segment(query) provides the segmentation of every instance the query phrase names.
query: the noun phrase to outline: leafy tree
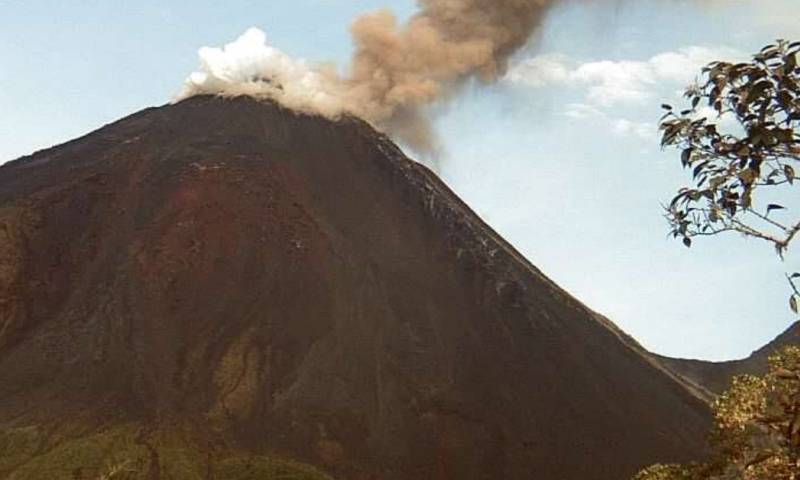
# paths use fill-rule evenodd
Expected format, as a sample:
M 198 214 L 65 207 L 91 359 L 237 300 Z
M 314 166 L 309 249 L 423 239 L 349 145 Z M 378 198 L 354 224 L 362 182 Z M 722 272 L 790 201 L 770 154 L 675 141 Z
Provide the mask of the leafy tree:
M 781 259 L 800 231 L 800 217 L 783 199 L 794 200 L 795 188 L 799 186 L 800 158 L 800 70 L 797 58 L 800 42 L 779 41 L 767 46 L 746 63 L 713 62 L 703 69 L 701 81 L 688 88 L 684 94 L 692 106 L 677 113 L 671 105 L 662 105 L 667 111 L 661 122 L 662 146 L 680 148 L 682 165 L 692 171 L 692 184 L 679 190 L 666 209 L 673 237 L 680 238 L 690 248 L 695 237 L 734 232 L 771 243 Z M 788 277 L 793 290 L 789 305 L 797 313 L 800 293 L 794 281 L 800 273 Z
M 800 480 L 800 347 L 789 347 L 770 359 L 769 373 L 763 377 L 743 376 L 736 378 L 731 389 L 717 399 L 714 405 L 715 421 L 710 439 L 715 453 L 711 461 L 705 464 L 675 465 L 655 465 L 639 473 L 634 480 Z
M 691 247 L 694 238 L 732 232 L 770 242 L 782 259 L 795 238 L 800 236 L 800 216 L 790 208 L 798 185 L 800 166 L 800 69 L 797 64 L 800 42 L 779 41 L 764 48 L 747 63 L 714 62 L 703 69 L 700 82 L 688 88 L 685 94 L 691 107 L 677 113 L 670 104 L 663 106 L 667 111 L 661 121 L 662 146 L 680 148 L 682 165 L 692 171 L 692 186 L 680 189 L 666 209 L 672 235 Z M 715 454 L 707 463 L 683 465 L 655 465 L 639 473 L 634 480 L 800 480 L 800 347 L 790 347 L 770 359 L 769 373 L 762 377 L 746 376 L 736 377 L 730 390 L 718 398 L 714 405 L 714 429 L 709 437 Z M 796 282 L 800 274 L 787 275 L 793 291 L 789 305 L 797 313 L 800 296 Z

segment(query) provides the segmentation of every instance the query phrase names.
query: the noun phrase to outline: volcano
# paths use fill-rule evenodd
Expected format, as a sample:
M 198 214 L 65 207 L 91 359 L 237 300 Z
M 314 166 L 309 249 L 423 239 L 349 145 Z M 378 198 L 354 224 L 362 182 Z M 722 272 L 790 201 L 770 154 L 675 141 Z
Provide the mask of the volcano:
M 169 106 L 147 109 L 66 144 L 13 161 L 0 168 L 0 477 L 13 479 L 112 478 L 173 479 L 233 479 L 472 480 L 623 480 L 650 463 L 691 460 L 703 455 L 710 414 L 707 406 L 680 377 L 663 368 L 614 326 L 554 284 L 484 223 L 427 168 L 408 159 L 389 139 L 355 117 L 332 120 L 299 114 L 265 101 L 198 96 Z

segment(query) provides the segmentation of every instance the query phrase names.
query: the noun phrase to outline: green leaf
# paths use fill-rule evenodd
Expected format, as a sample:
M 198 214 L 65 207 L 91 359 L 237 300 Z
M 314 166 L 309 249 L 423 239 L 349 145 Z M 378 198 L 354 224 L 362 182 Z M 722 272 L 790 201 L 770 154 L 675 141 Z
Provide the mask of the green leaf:
M 748 185 L 753 183 L 757 178 L 757 174 L 754 170 L 750 168 L 746 168 L 739 173 L 739 177 L 743 183 Z
M 776 204 L 769 204 L 767 207 L 767 213 L 768 213 L 774 210 L 783 210 L 787 208 L 783 206 Z
M 793 140 L 794 133 L 792 129 L 781 129 L 779 128 L 774 131 L 776 138 L 782 142 L 787 143 L 791 143 Z
M 709 163 L 708 161 L 704 161 L 706 162 L 702 162 L 695 167 L 693 171 L 693 178 L 697 178 L 703 171 L 705 168 Z
M 750 151 L 749 147 L 745 144 L 744 144 L 737 150 L 736 154 L 741 158 L 745 158 L 749 157 L 750 153 Z
M 798 305 L 797 296 L 793 294 L 790 298 L 790 307 L 792 311 L 796 314 L 798 313 Z
M 683 240 L 683 244 L 688 248 L 690 248 L 692 246 L 692 242 L 691 238 L 687 237 L 684 237 Z
M 763 80 L 754 85 L 750 90 L 746 99 L 746 103 L 751 103 L 758 98 L 764 95 L 767 90 L 773 86 L 769 81 Z
M 784 165 L 783 169 L 787 180 L 790 184 L 793 184 L 795 177 L 795 171 L 793 167 L 789 165 Z
M 795 54 L 790 54 L 785 57 L 785 63 L 786 73 L 790 73 L 796 68 L 797 64 L 797 58 Z
M 681 160 L 683 166 L 685 167 L 689 165 L 691 160 L 691 157 L 693 150 L 690 146 L 690 148 L 686 148 L 682 153 Z

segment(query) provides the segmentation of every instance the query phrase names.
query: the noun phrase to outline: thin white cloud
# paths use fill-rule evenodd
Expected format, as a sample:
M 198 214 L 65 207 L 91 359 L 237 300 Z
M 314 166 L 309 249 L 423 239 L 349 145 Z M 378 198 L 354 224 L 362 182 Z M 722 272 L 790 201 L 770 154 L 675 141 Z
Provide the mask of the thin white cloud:
M 658 79 L 647 62 L 618 61 L 598 61 L 584 64 L 580 66 L 569 75 L 569 80 L 574 84 L 585 87 L 587 91 L 587 98 L 591 102 L 604 107 L 609 107 L 619 103 L 639 103 L 648 99 L 651 95 L 652 90 Z
M 567 105 L 563 114 L 566 117 L 576 120 L 592 120 L 601 122 L 606 125 L 610 126 L 610 131 L 615 135 L 622 137 L 631 137 L 652 142 L 657 136 L 657 129 L 655 124 L 653 123 L 635 121 L 625 118 L 614 117 L 603 111 L 591 105 L 583 103 L 572 103 Z
M 585 103 L 572 103 L 567 105 L 565 110 L 564 115 L 570 118 L 577 119 L 583 119 L 597 117 L 606 117 L 605 113 L 595 107 L 592 106 Z
M 715 47 L 691 46 L 675 51 L 661 53 L 646 60 L 604 60 L 580 63 L 559 54 L 540 55 L 520 62 L 509 71 L 506 80 L 513 84 L 536 88 L 559 86 L 578 88 L 585 91 L 586 103 L 606 108 L 621 104 L 642 104 L 652 100 L 666 90 L 672 92 L 692 82 L 702 67 L 714 60 L 725 59 L 737 60 L 745 57 L 740 51 L 726 47 Z
M 683 84 L 691 82 L 696 76 L 702 67 L 715 60 L 736 60 L 742 57 L 742 53 L 733 49 L 724 47 L 712 48 L 696 46 L 690 46 L 675 52 L 667 52 L 656 55 L 646 62 L 657 78 L 670 82 Z
M 527 88 L 562 88 L 567 95 L 577 96 L 563 108 L 562 116 L 572 120 L 601 122 L 611 135 L 656 143 L 658 135 L 657 122 L 653 118 L 653 110 L 661 100 L 670 103 L 679 99 L 685 87 L 693 82 L 703 67 L 714 60 L 737 60 L 747 58 L 740 51 L 726 47 L 689 46 L 675 51 L 663 52 L 645 60 L 602 60 L 581 63 L 562 54 L 546 54 L 527 59 L 513 66 L 505 78 L 507 82 Z M 718 122 L 722 126 L 729 126 L 730 119 L 716 119 L 714 111 L 701 111 L 701 115 Z
M 507 75 L 507 80 L 514 83 L 526 85 L 532 87 L 543 87 L 556 84 L 563 83 L 569 78 L 571 67 L 569 58 L 560 54 L 544 54 L 523 61 L 516 65 Z
M 625 119 L 618 119 L 613 121 L 612 126 L 612 130 L 616 135 L 623 136 L 633 136 L 645 140 L 654 140 L 657 136 L 657 130 L 654 124 L 643 122 L 636 122 Z

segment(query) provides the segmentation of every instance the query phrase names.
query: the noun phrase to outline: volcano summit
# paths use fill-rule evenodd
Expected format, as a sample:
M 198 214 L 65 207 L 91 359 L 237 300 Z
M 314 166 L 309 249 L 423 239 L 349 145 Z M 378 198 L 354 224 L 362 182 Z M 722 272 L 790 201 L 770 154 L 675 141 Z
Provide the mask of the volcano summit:
M 347 117 L 337 121 L 294 113 L 269 102 L 199 96 L 166 107 L 147 109 L 72 142 L 11 162 L 0 168 L 0 477 L 14 479 L 94 478 L 112 469 L 122 478 L 165 479 L 233 479 L 237 478 L 431 480 L 620 480 L 655 461 L 684 461 L 702 454 L 709 409 L 684 383 L 642 352 L 634 342 L 552 282 L 495 233 L 426 168 L 406 158 L 392 142 L 361 121 Z

